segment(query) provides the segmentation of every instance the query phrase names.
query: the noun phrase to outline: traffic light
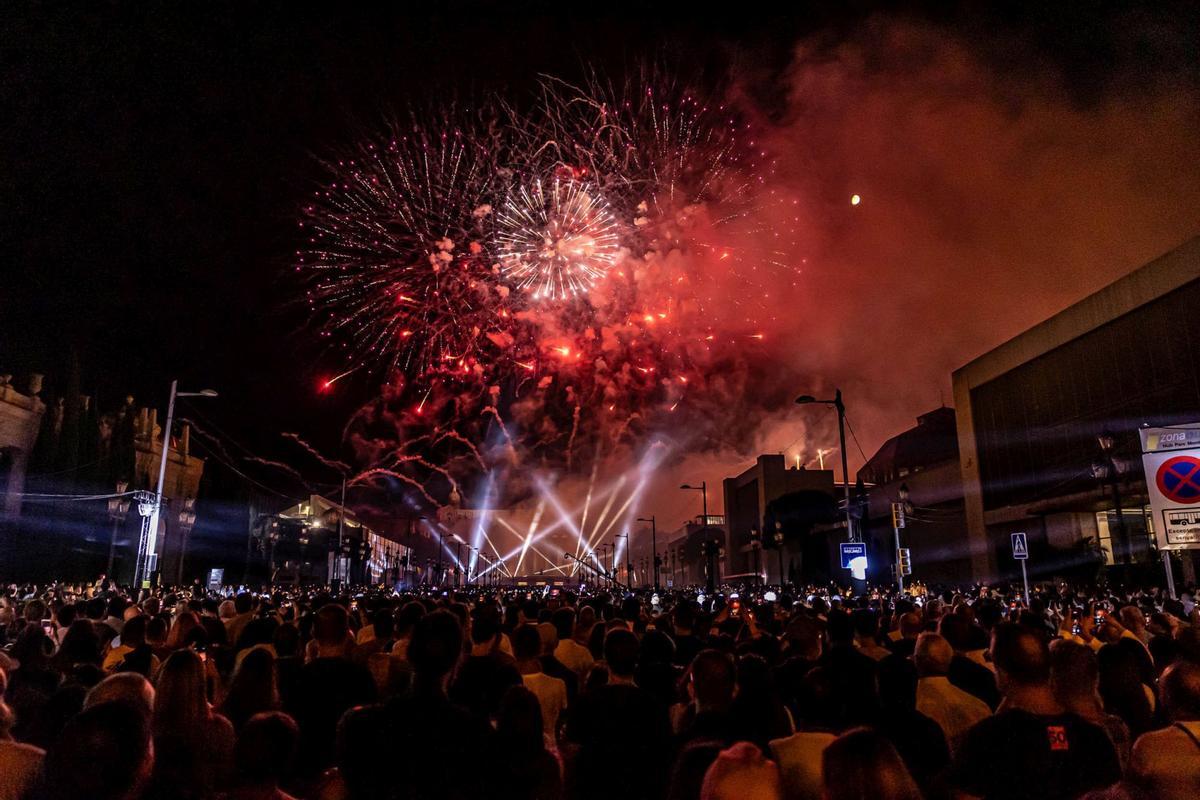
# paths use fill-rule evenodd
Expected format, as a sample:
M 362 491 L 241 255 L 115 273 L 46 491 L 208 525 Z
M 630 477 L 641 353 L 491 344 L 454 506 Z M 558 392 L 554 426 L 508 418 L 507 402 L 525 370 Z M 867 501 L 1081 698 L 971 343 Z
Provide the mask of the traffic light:
M 912 574 L 912 570 L 910 550 L 907 548 L 901 548 L 899 551 L 899 564 L 900 574 L 906 576 Z
M 893 529 L 904 529 L 906 521 L 904 503 L 892 503 L 891 506 L 892 511 Z

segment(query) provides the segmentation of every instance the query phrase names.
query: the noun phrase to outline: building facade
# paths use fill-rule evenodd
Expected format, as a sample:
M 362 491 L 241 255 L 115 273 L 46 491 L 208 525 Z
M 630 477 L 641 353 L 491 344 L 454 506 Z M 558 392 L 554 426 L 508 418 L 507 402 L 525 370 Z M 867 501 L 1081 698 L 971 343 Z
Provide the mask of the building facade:
M 1089 548 L 1101 545 L 1105 560 L 1145 562 L 1154 559 L 1147 531 L 1145 479 L 1141 467 L 1138 428 L 1200 421 L 1200 267 L 1200 238 L 1193 239 L 956 370 L 953 381 L 971 573 L 977 580 L 1012 574 L 1014 563 L 1008 550 L 1010 532 L 1028 533 L 1031 571 L 1066 570 L 1089 557 Z
M 29 460 L 37 439 L 45 407 L 39 396 L 42 386 L 42 375 L 32 375 L 29 380 L 26 394 L 19 392 L 11 383 L 11 375 L 0 375 L 0 517 L 14 518 L 20 515 L 25 484 L 25 478 Z
M 862 522 L 863 536 L 868 545 L 870 579 L 882 582 L 893 581 L 896 556 L 895 532 L 893 528 L 892 503 L 907 502 L 904 527 L 900 532 L 900 546 L 910 550 L 912 565 L 912 578 L 927 583 L 968 581 L 972 572 L 969 552 L 964 546 L 966 522 L 958 447 L 955 409 L 942 407 L 921 415 L 915 426 L 887 440 L 857 474 L 866 489 L 867 502 Z

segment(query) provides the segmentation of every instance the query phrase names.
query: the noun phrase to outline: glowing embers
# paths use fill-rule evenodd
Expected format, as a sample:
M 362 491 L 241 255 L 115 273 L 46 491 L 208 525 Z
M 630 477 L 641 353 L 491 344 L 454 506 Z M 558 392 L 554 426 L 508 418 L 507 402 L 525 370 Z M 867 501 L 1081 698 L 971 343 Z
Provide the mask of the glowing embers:
M 511 190 L 496 217 L 496 240 L 502 273 L 516 288 L 529 292 L 534 299 L 567 300 L 588 292 L 616 262 L 620 251 L 619 224 L 607 204 L 593 187 L 575 180 L 554 178 L 546 182 L 539 179 Z

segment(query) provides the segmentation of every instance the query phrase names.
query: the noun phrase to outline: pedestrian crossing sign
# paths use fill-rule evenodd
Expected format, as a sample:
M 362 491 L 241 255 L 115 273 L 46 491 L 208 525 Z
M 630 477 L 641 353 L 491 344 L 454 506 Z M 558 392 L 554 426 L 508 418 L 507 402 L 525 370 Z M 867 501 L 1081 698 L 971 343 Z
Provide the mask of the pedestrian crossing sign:
M 1012 557 L 1017 560 L 1024 560 L 1028 559 L 1028 553 L 1026 535 L 1023 531 L 1011 534 Z

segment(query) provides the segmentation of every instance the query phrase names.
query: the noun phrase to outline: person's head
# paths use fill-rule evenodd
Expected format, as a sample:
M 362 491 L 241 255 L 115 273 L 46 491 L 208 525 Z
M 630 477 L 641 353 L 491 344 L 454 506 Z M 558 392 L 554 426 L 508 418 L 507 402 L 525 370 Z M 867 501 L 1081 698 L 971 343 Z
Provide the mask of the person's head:
M 907 639 L 914 639 L 923 631 L 924 625 L 922 616 L 917 611 L 910 611 L 900 616 L 899 623 L 899 628 L 902 638 Z
M 146 627 L 146 642 L 153 647 L 164 646 L 168 637 L 168 624 L 162 617 L 150 617 Z
M 166 643 L 169 649 L 185 648 L 197 631 L 203 631 L 198 615 L 190 611 L 183 611 L 175 619 L 170 628 Z
M 608 632 L 604 639 L 603 651 L 605 662 L 611 674 L 623 678 L 632 678 L 636 670 L 639 646 L 636 634 L 624 628 L 618 628 Z
M 541 638 L 536 625 L 527 623 L 518 627 L 514 632 L 512 638 L 512 645 L 514 658 L 523 664 L 527 664 L 531 662 L 537 662 L 541 654 L 542 646 Z
M 880 701 L 886 710 L 902 710 L 908 712 L 915 710 L 918 679 L 917 670 L 912 661 L 897 654 L 892 654 L 880 660 L 878 667 L 878 680 Z
M 238 734 L 235 756 L 238 776 L 241 783 L 256 786 L 274 786 L 291 773 L 295 759 L 299 741 L 299 729 L 295 721 L 288 715 L 280 712 L 264 712 L 251 716 Z
M 990 649 L 991 660 L 997 671 L 997 683 L 1002 693 L 1007 694 L 1012 690 L 1048 686 L 1050 675 L 1049 651 L 1044 638 L 1030 628 L 1013 623 L 1002 623 L 993 628 Z
M 1164 704 L 1171 719 L 1177 722 L 1193 722 L 1200 721 L 1200 665 L 1181 660 L 1168 667 L 1163 674 L 1161 684 Z
M 498 610 L 493 606 L 481 606 L 476 609 L 471 621 L 470 634 L 473 645 L 482 646 L 492 645 L 500 635 L 502 626 L 502 620 Z
M 349 631 L 349 616 L 345 608 L 339 604 L 330 603 L 321 607 L 315 617 L 313 629 L 313 637 L 320 645 L 331 646 L 337 646 L 346 643 Z
M 523 685 L 513 685 L 506 690 L 501 699 L 497 719 L 497 730 L 499 741 L 516 752 L 527 754 L 544 749 L 544 722 L 538 697 Z
M 748 742 L 740 742 L 720 752 L 705 774 L 700 793 L 700 800 L 782 800 L 783 794 L 779 771 L 775 763 L 764 757 L 759 748 Z
M 456 615 L 444 610 L 438 610 L 422 618 L 414 628 L 408 649 L 407 656 L 417 678 L 429 685 L 442 681 L 456 664 L 462 649 L 462 631 Z
M 97 664 L 101 663 L 100 642 L 93 624 L 87 620 L 76 620 L 68 629 L 61 643 L 56 658 L 65 667 L 76 664 Z
M 542 655 L 552 656 L 557 648 L 558 642 L 558 632 L 556 626 L 550 622 L 542 622 L 537 625 L 538 632 L 541 639 L 542 651 Z
M 852 615 L 852 620 L 856 636 L 864 641 L 873 640 L 878 630 L 878 620 L 875 612 L 869 609 L 856 609 Z
M 222 601 L 218 607 L 218 617 L 222 620 L 229 620 L 238 615 L 235 602 L 229 599 Z
M 913 658 L 919 677 L 940 677 L 948 675 L 954 655 L 953 649 L 947 640 L 939 634 L 926 632 L 919 635 L 915 646 Z
M 395 629 L 395 619 L 391 608 L 380 608 L 371 616 L 375 639 L 382 641 L 388 640 L 393 637 Z
M 300 650 L 300 635 L 299 628 L 293 623 L 284 623 L 276 627 L 272 635 L 272 643 L 278 658 L 298 657 Z
M 149 719 L 154 708 L 155 690 L 151 683 L 143 676 L 134 672 L 122 672 L 108 677 L 88 691 L 84 703 L 84 709 L 110 702 L 123 702 L 138 708 Z
M 1081 705 L 1099 706 L 1099 674 L 1097 657 L 1091 648 L 1076 642 L 1065 640 L 1058 640 L 1050 644 L 1050 684 L 1055 697 L 1067 708 L 1077 708 Z
M 827 634 L 831 645 L 842 645 L 851 643 L 854 638 L 854 626 L 852 618 L 846 611 L 838 609 L 830 612 L 827 619 Z
M 143 646 L 146 642 L 146 631 L 148 622 L 148 618 L 143 615 L 138 615 L 126 621 L 122 629 L 121 640 L 122 645 L 136 648 Z
M 561 640 L 570 640 L 574 634 L 576 615 L 574 609 L 567 607 L 556 609 L 552 616 L 551 621 L 555 628 L 557 633 L 557 637 Z
M 1138 634 L 1144 631 L 1146 627 L 1144 614 L 1141 609 L 1133 605 L 1126 605 L 1119 610 L 1118 615 L 1121 625 L 1133 633 Z
M 822 649 L 821 631 L 819 625 L 813 620 L 806 616 L 797 616 L 787 624 L 784 634 L 788 655 L 810 661 L 815 661 L 820 658 Z
M 256 703 L 274 703 L 278 701 L 276 685 L 275 666 L 275 658 L 271 652 L 264 648 L 253 648 L 246 652 L 236 666 L 230 682 L 229 696 L 242 695 Z
M 671 772 L 667 800 L 697 800 L 700 796 L 702 786 L 706 773 L 722 750 L 722 743 L 711 740 L 696 740 L 685 745 L 676 758 Z
M 696 655 L 691 665 L 690 676 L 691 691 L 699 710 L 725 710 L 732 703 L 736 688 L 737 676 L 735 661 L 731 655 L 714 649 L 705 649 Z
M 204 665 L 197 653 L 189 648 L 174 651 L 163 663 L 157 680 L 153 719 L 155 734 L 180 733 L 191 736 L 210 715 L 205 685 Z
M 416 601 L 409 601 L 401 607 L 396 618 L 396 635 L 399 637 L 409 637 L 414 627 L 426 613 L 425 607 L 420 603 Z
M 114 595 L 109 598 L 106 611 L 106 616 L 120 620 L 124 620 L 124 614 L 129 604 L 127 600 L 119 595 Z
M 125 800 L 139 797 L 151 774 L 154 758 L 148 719 L 134 707 L 122 702 L 108 702 L 86 709 L 69 721 L 44 757 L 41 784 L 35 796 L 49 800 L 87 797 L 96 800 Z
M 952 613 L 943 616 L 938 623 L 938 633 L 948 642 L 955 652 L 963 652 L 971 649 L 972 629 L 972 623 L 966 615 L 961 613 Z
M 797 694 L 798 698 L 797 707 L 800 717 L 800 722 L 805 728 L 834 731 L 840 726 L 841 711 L 837 688 L 828 668 L 820 666 L 812 669 L 801 679 Z
M 826 747 L 822 755 L 822 779 L 825 800 L 920 800 L 922 795 L 892 743 L 879 732 L 868 728 L 857 728 L 843 734 Z
M 249 613 L 253 607 L 253 597 L 248 592 L 243 592 L 236 595 L 234 602 L 235 610 L 237 615 Z

